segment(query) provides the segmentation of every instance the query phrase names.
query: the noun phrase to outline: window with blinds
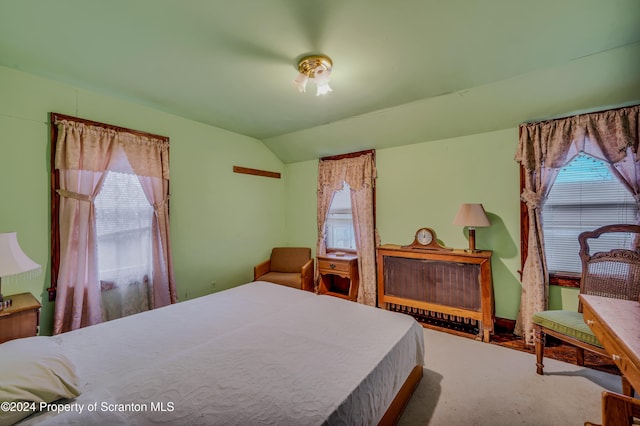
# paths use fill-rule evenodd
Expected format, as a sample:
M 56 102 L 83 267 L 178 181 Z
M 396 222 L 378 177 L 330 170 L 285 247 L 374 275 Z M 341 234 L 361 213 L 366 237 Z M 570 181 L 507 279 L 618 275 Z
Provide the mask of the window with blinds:
M 550 273 L 581 273 L 578 236 L 582 231 L 589 231 L 608 224 L 632 224 L 636 222 L 638 210 L 635 200 L 628 189 L 611 173 L 609 165 L 598 159 L 582 153 L 560 171 L 542 208 L 542 219 L 546 259 Z M 591 251 L 597 251 L 599 245 L 610 248 L 614 245 L 620 247 L 628 247 L 631 243 L 629 234 L 619 234 L 608 238 L 616 241 L 598 239 L 590 245 Z
M 144 276 L 151 276 L 152 268 L 152 256 L 151 225 L 153 210 L 146 197 L 136 175 L 109 171 L 106 177 L 101 190 L 95 200 L 96 212 L 96 225 L 98 249 L 99 277 L 101 281 L 112 282 L 119 286 L 143 281 Z
M 356 250 L 355 242 L 349 185 L 345 181 L 343 189 L 335 193 L 331 204 L 326 223 L 326 247 L 330 249 L 341 249 Z

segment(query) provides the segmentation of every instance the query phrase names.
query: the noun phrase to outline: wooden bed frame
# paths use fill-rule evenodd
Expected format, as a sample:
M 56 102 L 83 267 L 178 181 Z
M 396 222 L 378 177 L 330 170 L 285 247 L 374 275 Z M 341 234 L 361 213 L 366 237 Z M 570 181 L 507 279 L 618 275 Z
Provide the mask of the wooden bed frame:
M 417 365 L 411 372 L 404 383 L 378 424 L 380 426 L 389 426 L 397 424 L 397 423 L 423 376 L 423 366 Z

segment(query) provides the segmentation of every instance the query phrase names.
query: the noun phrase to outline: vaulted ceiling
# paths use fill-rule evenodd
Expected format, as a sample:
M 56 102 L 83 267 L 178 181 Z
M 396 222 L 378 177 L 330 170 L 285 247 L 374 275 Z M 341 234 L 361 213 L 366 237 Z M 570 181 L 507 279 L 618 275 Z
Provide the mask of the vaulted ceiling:
M 280 158 L 287 163 L 368 148 L 382 148 L 515 127 L 522 122 L 640 101 L 640 0 L 396 0 L 120 0 L 98 1 L 74 0 L 3 0 L 0 4 L 0 65 L 134 101 L 154 108 L 262 140 Z M 300 94 L 291 86 L 299 56 L 321 52 L 333 58 L 332 93 L 317 98 L 313 89 Z

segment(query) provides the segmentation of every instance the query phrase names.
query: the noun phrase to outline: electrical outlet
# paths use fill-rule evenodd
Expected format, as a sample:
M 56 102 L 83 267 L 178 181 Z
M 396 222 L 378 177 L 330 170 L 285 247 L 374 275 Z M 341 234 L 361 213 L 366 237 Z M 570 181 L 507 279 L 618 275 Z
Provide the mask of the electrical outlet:
M 214 280 L 213 279 L 210 283 L 210 289 L 212 292 L 216 290 L 216 281 Z

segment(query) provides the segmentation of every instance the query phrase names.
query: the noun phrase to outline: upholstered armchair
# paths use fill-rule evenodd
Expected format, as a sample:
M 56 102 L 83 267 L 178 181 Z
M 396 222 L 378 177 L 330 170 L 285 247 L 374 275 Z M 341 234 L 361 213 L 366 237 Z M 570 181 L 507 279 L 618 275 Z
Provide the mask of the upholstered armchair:
M 311 256 L 311 249 L 303 247 L 277 247 L 272 249 L 271 258 L 254 267 L 254 280 L 266 281 L 313 292 L 314 288 L 313 278 L 314 272 L 314 262 Z

